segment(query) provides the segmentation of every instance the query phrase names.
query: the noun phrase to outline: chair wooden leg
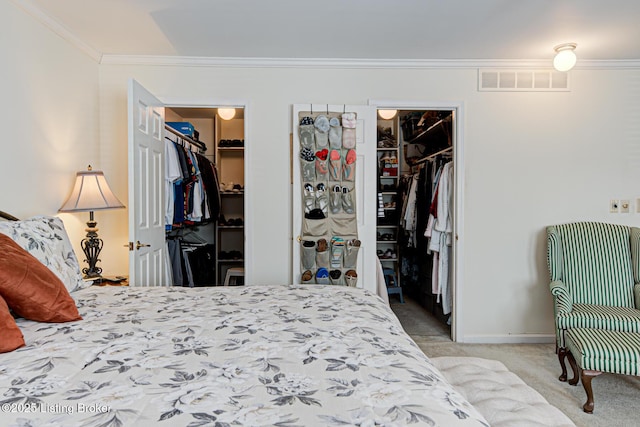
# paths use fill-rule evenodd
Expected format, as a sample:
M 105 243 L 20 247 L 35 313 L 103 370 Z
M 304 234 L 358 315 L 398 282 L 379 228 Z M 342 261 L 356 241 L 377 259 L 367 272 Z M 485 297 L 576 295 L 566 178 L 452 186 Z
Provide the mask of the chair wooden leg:
M 574 386 L 578 384 L 580 377 L 577 363 L 574 357 L 571 352 L 567 351 L 565 353 L 568 358 L 570 366 L 571 366 L 573 372 L 573 376 L 568 382 L 569 384 Z M 566 381 L 566 376 L 565 379 Z
M 587 413 L 592 414 L 594 409 L 594 401 L 592 387 L 591 382 L 593 377 L 600 375 L 602 372 L 598 371 L 588 370 L 582 370 L 582 378 L 583 386 L 586 392 L 587 396 L 587 400 L 583 407 L 584 412 Z
M 567 371 L 566 367 L 565 360 L 567 353 L 567 349 L 565 348 L 558 348 L 557 351 L 558 358 L 561 366 L 562 372 L 559 378 L 560 381 L 565 382 L 567 381 Z

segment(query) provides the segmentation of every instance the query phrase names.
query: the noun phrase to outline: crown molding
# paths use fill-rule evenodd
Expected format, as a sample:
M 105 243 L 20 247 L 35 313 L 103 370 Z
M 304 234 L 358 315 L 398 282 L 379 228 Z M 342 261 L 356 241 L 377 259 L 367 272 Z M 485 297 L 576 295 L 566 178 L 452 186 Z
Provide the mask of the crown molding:
M 550 68 L 552 59 L 544 60 L 482 60 L 460 59 L 366 59 L 344 58 L 276 58 L 246 57 L 212 57 L 104 54 L 88 45 L 76 36 L 67 28 L 52 18 L 30 0 L 9 0 L 52 31 L 100 64 L 119 65 L 178 66 L 201 67 L 256 68 L 297 68 L 372 69 L 466 69 L 489 68 L 513 69 Z M 640 69 L 640 58 L 631 60 L 579 60 L 573 69 Z
M 102 58 L 102 54 L 85 43 L 77 37 L 68 29 L 52 18 L 41 9 L 35 5 L 29 0 L 9 0 L 14 4 L 62 38 L 86 54 L 99 64 Z
M 547 69 L 551 67 L 551 58 L 547 60 L 447 60 L 415 59 L 364 59 L 330 58 L 254 58 L 232 57 L 203 57 L 124 55 L 112 55 L 106 54 L 102 56 L 101 64 L 124 65 L 171 66 L 247 68 L 312 68 L 373 69 L 475 69 L 480 68 Z M 640 68 L 640 60 L 582 60 L 577 63 L 575 69 L 635 69 Z

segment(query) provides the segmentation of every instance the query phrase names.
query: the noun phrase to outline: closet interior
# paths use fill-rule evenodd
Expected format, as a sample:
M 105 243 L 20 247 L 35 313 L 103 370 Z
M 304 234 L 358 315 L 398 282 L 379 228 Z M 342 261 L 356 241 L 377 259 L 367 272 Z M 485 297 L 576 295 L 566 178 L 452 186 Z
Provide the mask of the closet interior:
M 168 107 L 165 111 L 165 168 L 167 207 L 165 222 L 168 258 L 169 282 L 176 286 L 201 286 L 244 285 L 244 117 L 242 108 L 202 108 Z
M 377 255 L 380 260 L 390 298 L 397 296 L 403 303 L 405 297 L 411 298 L 442 322 L 450 326 L 452 305 L 451 280 L 451 247 L 453 236 L 453 130 L 454 112 L 450 110 L 379 110 L 377 117 L 378 198 L 377 215 Z

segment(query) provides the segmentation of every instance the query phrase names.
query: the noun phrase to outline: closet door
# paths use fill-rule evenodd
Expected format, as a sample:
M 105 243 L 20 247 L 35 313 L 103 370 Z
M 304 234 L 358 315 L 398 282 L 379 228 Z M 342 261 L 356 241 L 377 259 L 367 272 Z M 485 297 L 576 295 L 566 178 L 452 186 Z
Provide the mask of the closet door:
M 357 229 L 357 237 L 361 244 L 357 258 L 356 270 L 358 275 L 357 287 L 364 288 L 376 293 L 376 165 L 376 107 L 352 105 L 302 104 L 294 104 L 293 109 L 293 116 L 292 120 L 293 128 L 292 154 L 293 172 L 293 234 L 293 283 L 300 283 L 303 270 L 301 259 L 302 231 L 305 207 L 303 197 L 303 181 L 302 177 L 300 153 L 301 148 L 299 126 L 301 113 L 314 112 L 313 116 L 328 112 L 330 116 L 339 116 L 344 112 L 356 113 L 357 117 L 355 150 L 357 154 L 354 185 L 355 195 L 355 205 Z M 328 195 L 332 190 L 328 188 Z M 348 268 L 342 268 L 343 272 Z
M 166 258 L 164 220 L 164 108 L 163 103 L 134 80 L 130 80 L 128 91 L 128 113 L 129 149 L 128 163 L 129 183 L 128 201 L 129 217 L 129 283 L 133 286 L 157 286 L 166 285 L 164 278 L 165 256 Z

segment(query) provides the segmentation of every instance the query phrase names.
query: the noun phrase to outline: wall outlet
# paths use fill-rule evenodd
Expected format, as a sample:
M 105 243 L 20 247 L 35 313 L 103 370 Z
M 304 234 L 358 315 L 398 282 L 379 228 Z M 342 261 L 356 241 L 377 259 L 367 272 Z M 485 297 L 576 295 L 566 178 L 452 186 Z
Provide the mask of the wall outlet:
M 618 213 L 619 211 L 619 200 L 615 199 L 612 199 L 610 202 L 610 213 Z
M 623 213 L 630 213 L 630 201 L 628 200 L 621 200 L 620 203 L 620 212 Z

